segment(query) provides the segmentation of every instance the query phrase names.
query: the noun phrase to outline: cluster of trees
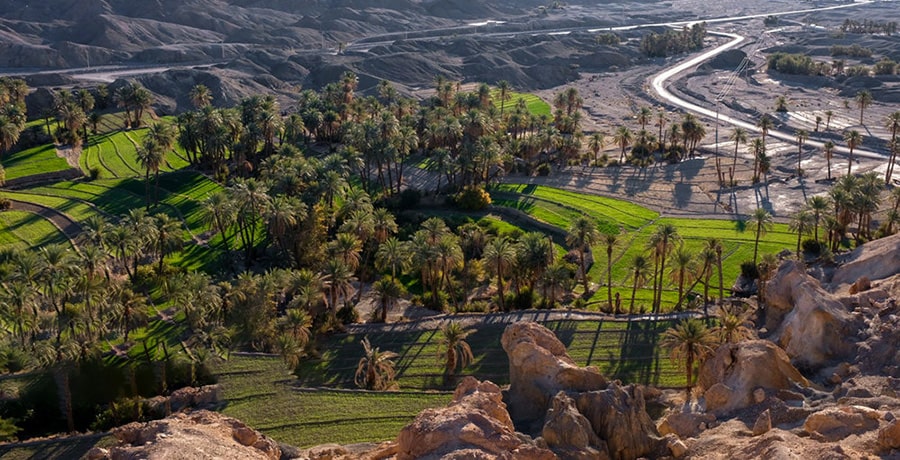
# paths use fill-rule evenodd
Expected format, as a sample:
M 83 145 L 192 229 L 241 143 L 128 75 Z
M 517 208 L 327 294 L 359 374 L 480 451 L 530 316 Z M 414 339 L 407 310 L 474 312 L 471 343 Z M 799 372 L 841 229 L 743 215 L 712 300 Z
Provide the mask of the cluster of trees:
M 27 119 L 26 114 L 25 97 L 28 93 L 28 88 L 26 84 L 23 80 L 4 77 L 0 78 L 0 154 L 8 152 L 18 141 L 21 133 L 25 128 Z
M 873 73 L 877 75 L 893 75 L 897 70 L 897 63 L 886 56 L 872 66 L 860 64 L 847 67 L 844 60 L 836 59 L 831 62 L 817 61 L 803 54 L 777 52 L 767 56 L 768 70 L 786 74 L 801 75 L 842 76 L 867 76 Z M 833 47 L 832 54 L 836 56 L 841 55 L 857 55 L 868 50 L 854 45 L 850 47 Z
M 893 21 L 889 21 L 883 22 L 867 19 L 860 21 L 850 19 L 846 19 L 842 24 L 840 28 L 841 31 L 847 33 L 872 34 L 880 34 L 891 35 L 897 32 L 897 22 Z
M 640 45 L 640 51 L 650 57 L 663 57 L 698 50 L 703 47 L 703 43 L 706 33 L 706 23 L 695 24 L 689 28 L 685 26 L 681 31 L 671 30 L 666 30 L 663 34 L 653 32 L 646 35 L 642 38 Z
M 831 56 L 845 56 L 861 58 L 868 58 L 872 56 L 874 52 L 870 49 L 862 46 L 858 44 L 854 44 L 849 46 L 839 45 L 833 45 L 831 48 Z

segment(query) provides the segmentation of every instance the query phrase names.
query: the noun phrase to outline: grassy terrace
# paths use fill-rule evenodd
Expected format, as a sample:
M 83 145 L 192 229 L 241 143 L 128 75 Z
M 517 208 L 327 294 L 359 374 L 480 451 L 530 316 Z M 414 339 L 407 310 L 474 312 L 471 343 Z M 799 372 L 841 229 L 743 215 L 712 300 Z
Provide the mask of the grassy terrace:
M 56 153 L 56 148 L 52 145 L 44 145 L 9 154 L 0 160 L 4 167 L 7 180 L 39 174 L 56 172 L 66 170 L 70 168 L 65 159 L 60 157 Z
M 296 388 L 292 376 L 279 358 L 264 357 L 232 356 L 229 360 L 216 365 L 214 371 L 223 387 L 227 404 L 221 412 L 239 419 L 279 441 L 298 446 L 305 447 L 326 442 L 351 443 L 391 439 L 424 408 L 444 406 L 451 399 L 451 395 L 443 392 L 353 392 L 333 390 L 308 391 Z
M 598 366 L 605 375 L 625 381 L 675 387 L 683 385 L 683 373 L 656 347 L 660 335 L 672 323 L 636 323 L 605 321 L 551 321 L 543 324 L 558 335 L 578 364 Z M 437 359 L 441 334 L 439 330 L 410 332 L 382 332 L 367 334 L 373 345 L 399 354 L 397 361 L 397 380 L 401 389 L 416 390 L 452 389 L 442 382 L 442 365 Z M 301 365 L 299 383 L 308 387 L 325 387 L 355 388 L 354 375 L 362 348 L 360 342 L 364 336 L 342 334 L 329 337 L 321 347 L 323 354 L 320 360 L 310 360 Z M 508 384 L 508 359 L 499 342 L 506 324 L 487 324 L 471 328 L 476 331 L 467 339 L 476 358 L 464 373 L 501 384 Z
M 22 211 L 5 211 L 0 214 L 0 247 L 15 247 L 19 248 L 38 247 L 50 244 L 62 243 L 69 244 L 64 234 L 48 220 L 36 214 Z
M 662 218 L 654 211 L 626 201 L 597 196 L 580 194 L 565 190 L 542 186 L 518 184 L 501 184 L 491 190 L 493 205 L 517 209 L 538 220 L 563 229 L 568 229 L 573 221 L 584 214 L 595 220 L 602 231 L 619 232 L 620 240 L 613 253 L 612 282 L 614 292 L 619 292 L 624 306 L 630 301 L 631 287 L 629 264 L 635 255 L 645 253 L 648 241 L 658 225 L 669 223 L 676 227 L 686 249 L 695 254 L 699 252 L 709 237 L 719 238 L 723 245 L 723 279 L 728 283 L 739 275 L 741 262 L 752 259 L 755 233 L 753 228 L 744 228 L 741 222 L 711 219 Z M 760 239 L 759 254 L 782 251 L 795 245 L 796 237 L 784 224 L 776 224 L 773 229 Z M 596 261 L 589 273 L 593 280 L 606 280 L 605 246 L 597 245 L 594 249 Z M 675 286 L 669 286 L 667 291 L 663 293 L 663 303 L 672 305 L 678 300 Z M 639 289 L 636 295 L 636 305 L 648 303 L 651 296 L 650 289 Z M 599 289 L 591 300 L 595 302 L 606 301 L 606 289 Z M 712 281 L 716 281 L 718 275 L 714 275 Z
M 502 107 L 505 113 L 513 109 L 520 99 L 524 99 L 528 110 L 533 115 L 551 115 L 551 106 L 546 102 L 534 94 L 528 93 L 522 93 L 511 91 L 508 94 L 509 100 L 501 102 L 499 90 L 494 89 L 491 95 L 495 105 L 500 109 Z

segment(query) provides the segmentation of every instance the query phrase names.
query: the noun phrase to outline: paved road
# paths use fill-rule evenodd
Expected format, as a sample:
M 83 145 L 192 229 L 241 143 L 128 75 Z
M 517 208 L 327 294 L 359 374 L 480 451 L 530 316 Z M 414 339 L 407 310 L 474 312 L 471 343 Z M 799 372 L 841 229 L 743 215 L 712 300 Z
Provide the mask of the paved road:
M 668 89 L 668 85 L 673 78 L 690 69 L 696 68 L 700 64 L 728 50 L 735 48 L 746 40 L 745 37 L 735 34 L 723 32 L 708 32 L 712 35 L 722 36 L 732 39 L 726 43 L 680 63 L 656 75 L 651 81 L 651 85 L 659 96 L 671 103 L 682 108 L 724 123 L 744 128 L 752 132 L 761 132 L 755 124 L 733 117 L 717 113 L 715 108 L 707 108 L 685 100 L 671 93 Z M 768 137 L 789 142 L 796 142 L 795 134 L 771 129 L 767 134 Z M 888 154 L 857 148 L 852 153 L 857 156 L 875 159 L 886 159 Z M 824 143 L 816 140 L 807 140 L 804 145 L 820 148 L 824 148 Z M 849 154 L 849 149 L 841 145 L 835 147 L 835 152 Z M 858 4 L 850 4 L 849 6 L 855 6 Z

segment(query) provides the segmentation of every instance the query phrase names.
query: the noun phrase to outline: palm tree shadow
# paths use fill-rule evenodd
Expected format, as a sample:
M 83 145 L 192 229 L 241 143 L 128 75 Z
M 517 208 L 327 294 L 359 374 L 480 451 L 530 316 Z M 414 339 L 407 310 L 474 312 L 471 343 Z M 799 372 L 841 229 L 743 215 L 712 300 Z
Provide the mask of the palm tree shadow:
M 618 365 L 613 369 L 612 377 L 626 382 L 639 382 L 647 384 L 657 384 L 659 380 L 659 367 L 658 344 L 661 328 L 660 324 L 668 324 L 663 322 L 647 321 L 634 321 L 629 323 L 622 337 Z

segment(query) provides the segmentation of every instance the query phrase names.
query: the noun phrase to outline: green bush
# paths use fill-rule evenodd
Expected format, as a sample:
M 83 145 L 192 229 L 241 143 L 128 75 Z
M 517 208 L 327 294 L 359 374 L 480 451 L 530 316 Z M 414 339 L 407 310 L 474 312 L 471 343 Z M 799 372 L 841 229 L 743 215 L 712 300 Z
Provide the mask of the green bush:
M 744 261 L 740 267 L 742 276 L 748 279 L 758 279 L 759 275 L 759 271 L 757 265 L 752 261 Z
M 482 210 L 491 204 L 491 199 L 489 194 L 482 187 L 466 187 L 463 191 L 456 195 L 455 202 L 458 208 L 468 211 L 473 211 Z
M 520 290 L 518 294 L 513 296 L 512 303 L 512 308 L 518 310 L 524 310 L 533 308 L 535 304 L 535 295 L 529 288 L 525 288 Z
M 548 176 L 551 172 L 551 166 L 547 163 L 543 163 L 537 167 L 536 171 L 538 176 Z
M 813 239 L 804 239 L 801 245 L 802 249 L 804 253 L 812 255 L 819 255 L 824 247 L 823 244 Z
M 10 199 L 3 197 L 4 198 L 0 198 L 0 211 L 7 210 L 11 209 L 12 203 Z
M 448 303 L 448 295 L 446 292 L 438 290 L 436 298 L 431 292 L 426 292 L 422 297 L 422 302 L 424 307 L 430 309 L 438 311 L 444 311 Z

